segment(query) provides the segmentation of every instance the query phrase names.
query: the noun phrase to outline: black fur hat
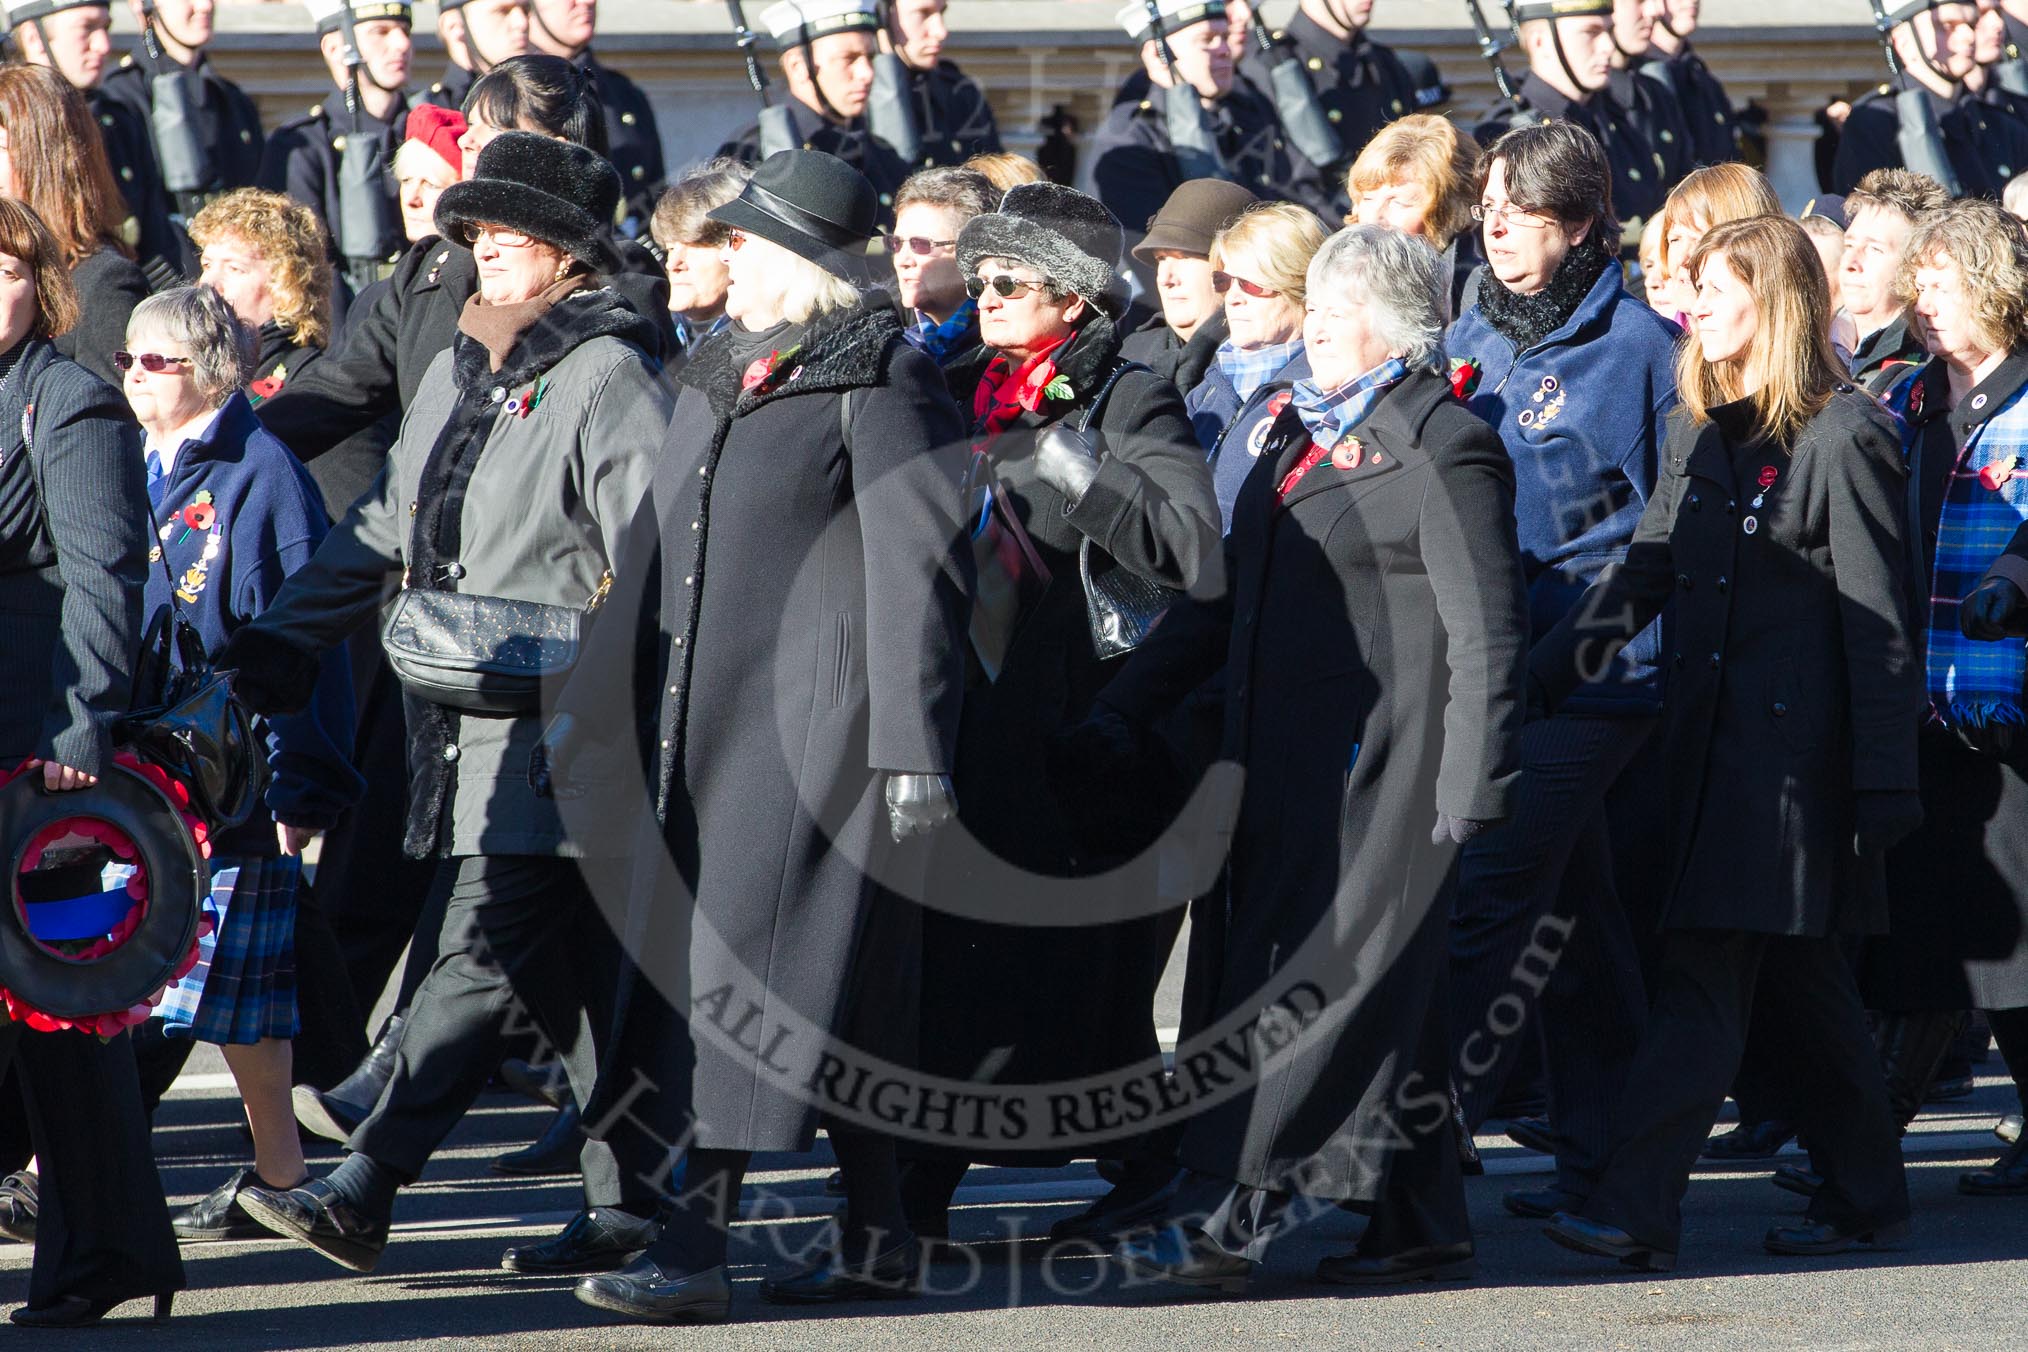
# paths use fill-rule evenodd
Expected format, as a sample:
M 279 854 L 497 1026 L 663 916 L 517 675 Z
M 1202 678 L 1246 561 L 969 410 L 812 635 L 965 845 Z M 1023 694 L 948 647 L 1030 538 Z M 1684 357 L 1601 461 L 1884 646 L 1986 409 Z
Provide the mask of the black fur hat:
M 957 248 L 960 269 L 968 279 L 975 275 L 979 260 L 997 257 L 1017 261 L 1036 269 L 1047 279 L 1110 312 L 1123 242 L 1123 229 L 1117 218 L 1097 199 L 1053 182 L 1021 183 L 1007 190 L 997 212 L 972 219 L 960 232 Z
M 473 227 L 483 223 L 513 228 L 562 249 L 602 273 L 616 272 L 622 264 L 608 236 L 623 192 L 618 174 L 608 161 L 583 146 L 534 133 L 509 130 L 498 135 L 481 150 L 471 178 L 444 189 L 435 208 L 435 226 L 447 239 L 469 244 Z

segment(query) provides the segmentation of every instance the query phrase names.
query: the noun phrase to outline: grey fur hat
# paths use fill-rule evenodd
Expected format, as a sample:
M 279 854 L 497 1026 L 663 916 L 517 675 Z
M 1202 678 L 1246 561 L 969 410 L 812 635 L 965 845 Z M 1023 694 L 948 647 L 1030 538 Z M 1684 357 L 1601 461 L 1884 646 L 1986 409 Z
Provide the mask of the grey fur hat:
M 956 251 L 961 272 L 971 279 L 981 259 L 1004 258 L 1030 266 L 1051 282 L 1110 312 L 1114 307 L 1116 276 L 1124 241 L 1121 222 L 1097 199 L 1056 183 L 1021 183 L 1007 190 L 996 212 L 976 217 L 961 229 Z

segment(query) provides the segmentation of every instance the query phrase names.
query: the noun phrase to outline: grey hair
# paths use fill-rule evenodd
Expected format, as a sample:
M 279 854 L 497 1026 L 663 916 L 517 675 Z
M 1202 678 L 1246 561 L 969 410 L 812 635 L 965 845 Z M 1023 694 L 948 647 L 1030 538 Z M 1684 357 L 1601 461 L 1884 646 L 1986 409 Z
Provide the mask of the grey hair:
M 1307 294 L 1310 305 L 1321 306 L 1344 299 L 1371 307 L 1375 331 L 1411 369 L 1437 366 L 1442 360 L 1442 342 L 1450 290 L 1444 259 L 1426 240 L 1377 225 L 1353 225 L 1333 234 L 1313 257 L 1307 272 Z
M 1002 194 L 986 176 L 975 170 L 958 167 L 935 167 L 918 171 L 905 180 L 895 195 L 893 209 L 897 215 L 907 206 L 920 204 L 950 209 L 957 214 L 959 227 L 973 219 L 996 210 Z
M 254 336 L 217 292 L 206 286 L 182 286 L 148 296 L 133 308 L 126 327 L 129 343 L 137 333 L 158 332 L 170 342 L 186 348 L 191 361 L 190 376 L 209 406 L 218 407 L 244 384 L 254 362 Z

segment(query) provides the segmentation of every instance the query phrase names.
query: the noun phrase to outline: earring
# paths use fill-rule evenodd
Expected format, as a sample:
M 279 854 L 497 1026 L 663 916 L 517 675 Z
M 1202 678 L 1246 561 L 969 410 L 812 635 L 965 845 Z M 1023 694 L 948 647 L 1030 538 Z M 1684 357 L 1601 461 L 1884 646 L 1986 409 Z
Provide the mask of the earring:
M 561 282 L 570 272 L 575 260 L 567 255 L 559 264 L 552 282 Z

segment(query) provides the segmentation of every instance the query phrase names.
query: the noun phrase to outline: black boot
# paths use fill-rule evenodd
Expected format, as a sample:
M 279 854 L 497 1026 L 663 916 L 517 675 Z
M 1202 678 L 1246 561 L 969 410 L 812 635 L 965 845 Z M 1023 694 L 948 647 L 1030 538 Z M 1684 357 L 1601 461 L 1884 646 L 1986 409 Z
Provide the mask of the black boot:
M 585 1137 L 580 1128 L 580 1109 L 571 1101 L 557 1111 L 543 1135 L 528 1147 L 495 1158 L 491 1163 L 493 1172 L 513 1176 L 538 1176 L 577 1173 L 580 1168 L 580 1153 Z
M 395 1059 L 406 1024 L 404 1015 L 391 1015 L 365 1059 L 343 1082 L 324 1092 L 307 1085 L 297 1085 L 291 1093 L 295 1114 L 301 1126 L 325 1139 L 344 1142 L 372 1111 L 393 1072 Z
M 1891 1106 L 1898 1125 L 1905 1129 L 1918 1113 L 1941 1062 L 1959 1036 L 1966 1018 L 1962 1011 L 1940 1012 L 1888 1013 L 1881 1016 L 1875 1035 Z
M 1977 1196 L 2028 1196 L 2028 1137 L 2017 1140 L 1993 1166 L 1959 1175 L 1958 1188 L 1961 1193 Z

